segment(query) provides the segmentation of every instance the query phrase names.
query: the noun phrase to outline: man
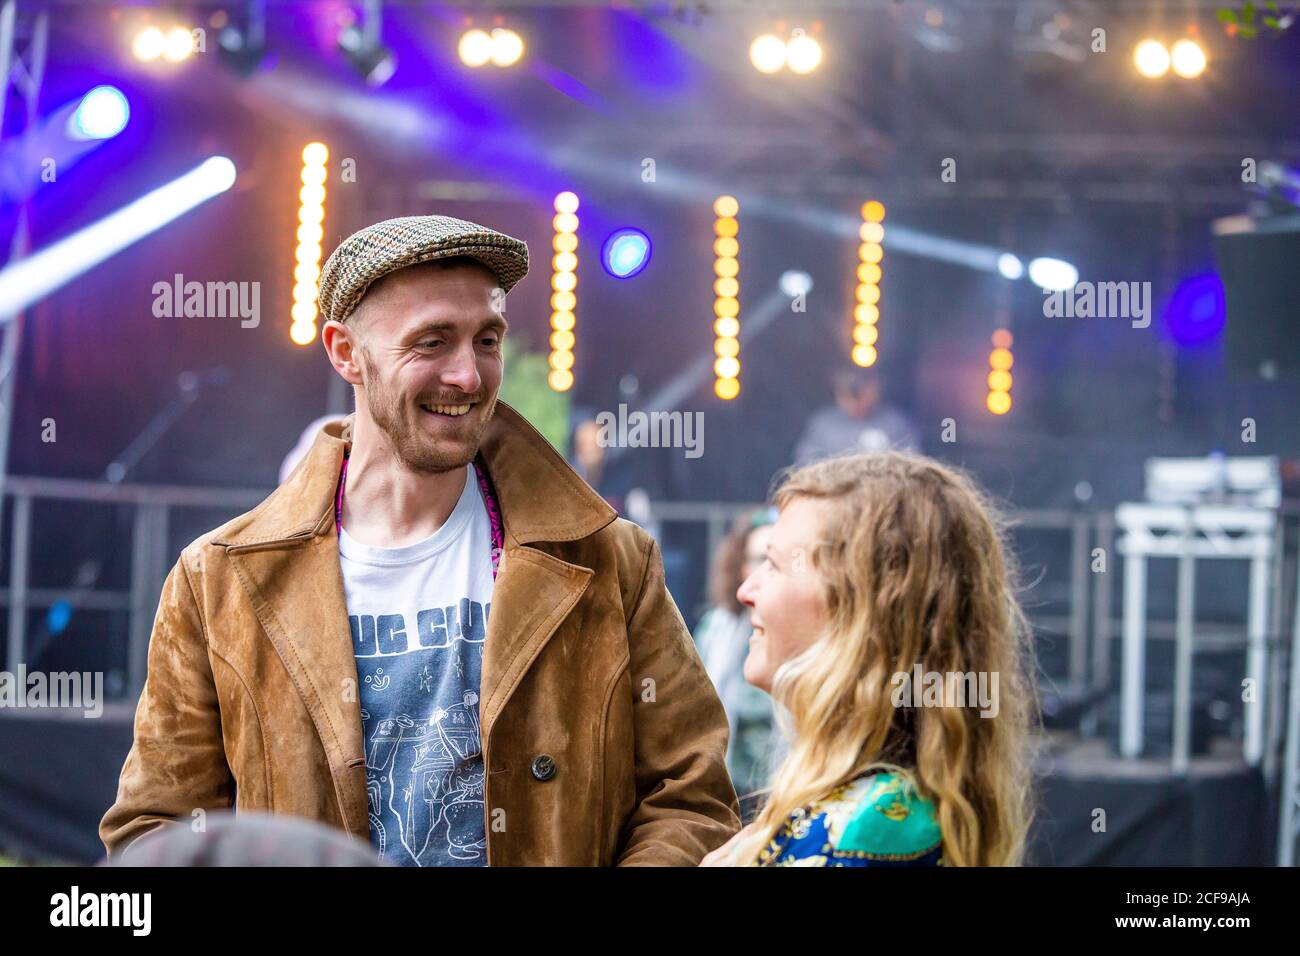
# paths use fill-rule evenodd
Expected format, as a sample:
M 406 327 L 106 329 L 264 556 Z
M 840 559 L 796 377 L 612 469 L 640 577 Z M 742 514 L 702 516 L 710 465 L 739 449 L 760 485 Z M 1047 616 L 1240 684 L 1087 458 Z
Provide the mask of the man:
M 914 428 L 904 414 L 883 404 L 883 384 L 877 370 L 845 362 L 832 375 L 835 405 L 822 408 L 811 415 L 794 452 L 795 465 L 801 467 L 814 461 L 842 453 L 893 449 L 919 452 L 919 442 Z
M 325 264 L 319 283 L 324 345 L 332 366 L 356 391 L 356 415 L 324 426 L 302 464 L 262 505 L 189 545 L 167 579 L 151 642 L 148 675 L 117 797 L 99 829 L 111 857 L 165 821 L 202 819 L 202 810 L 232 806 L 312 818 L 372 842 L 381 858 L 400 865 L 525 865 L 694 864 L 739 828 L 735 795 L 725 769 L 726 718 L 665 584 L 658 546 L 643 530 L 617 517 L 528 423 L 496 397 L 502 378 L 503 296 L 528 270 L 525 244 L 475 224 L 444 217 L 407 217 L 373 225 L 346 239 Z

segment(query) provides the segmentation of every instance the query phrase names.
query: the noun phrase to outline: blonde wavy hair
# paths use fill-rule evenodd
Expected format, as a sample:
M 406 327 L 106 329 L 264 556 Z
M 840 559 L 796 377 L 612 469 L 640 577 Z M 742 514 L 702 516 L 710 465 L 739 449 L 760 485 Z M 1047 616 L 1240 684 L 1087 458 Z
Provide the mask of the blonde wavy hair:
M 1027 625 L 1016 597 L 1015 572 L 1003 522 L 997 510 L 966 475 L 923 456 L 891 452 L 847 455 L 809 465 L 792 473 L 774 496 L 779 509 L 798 497 L 824 503 L 824 517 L 810 561 L 823 583 L 829 622 L 810 648 L 777 669 L 773 689 L 792 747 L 774 773 L 765 806 L 741 838 L 731 859 L 741 865 L 753 863 L 789 815 L 871 769 L 901 771 L 905 784 L 936 803 L 945 865 L 1020 865 L 1033 808 L 1029 748 L 1038 711 Z M 997 673 L 999 706 L 995 717 L 984 717 L 972 706 L 896 707 L 893 702 L 894 674 L 910 673 L 918 662 L 925 672 Z

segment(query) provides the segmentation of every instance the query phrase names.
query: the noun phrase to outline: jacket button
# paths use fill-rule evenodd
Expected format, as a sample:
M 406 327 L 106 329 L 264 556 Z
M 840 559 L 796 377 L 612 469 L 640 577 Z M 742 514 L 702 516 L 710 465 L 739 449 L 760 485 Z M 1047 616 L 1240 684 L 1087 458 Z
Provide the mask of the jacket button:
M 554 775 L 556 771 L 556 765 L 554 760 L 550 755 L 542 754 L 535 757 L 531 764 L 531 771 L 533 776 L 540 781 L 545 781 L 551 779 Z

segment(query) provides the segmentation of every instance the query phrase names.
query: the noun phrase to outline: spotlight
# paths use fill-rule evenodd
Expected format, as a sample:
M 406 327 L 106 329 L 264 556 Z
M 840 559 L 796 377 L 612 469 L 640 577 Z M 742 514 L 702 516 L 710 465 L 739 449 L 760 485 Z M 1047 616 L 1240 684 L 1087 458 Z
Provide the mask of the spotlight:
M 464 64 L 471 67 L 480 67 L 488 63 L 492 56 L 493 48 L 493 42 L 488 33 L 480 29 L 471 29 L 462 35 L 458 44 L 458 55 Z
M 1211 341 L 1220 335 L 1226 324 L 1225 291 L 1221 280 L 1215 271 L 1187 277 L 1177 285 L 1166 307 L 1164 317 L 1169 334 L 1177 344 L 1185 346 L 1196 345 Z
M 765 34 L 758 37 L 751 43 L 749 54 L 752 65 L 761 73 L 774 74 L 787 66 L 793 73 L 805 75 L 816 69 L 823 57 L 822 46 L 801 28 L 796 28 L 788 41 L 772 34 Z
M 136 59 L 143 62 L 151 62 L 161 57 L 167 44 L 167 38 L 161 29 L 152 25 L 142 29 L 136 34 L 132 46 L 132 52 Z
M 787 54 L 786 43 L 774 35 L 766 34 L 755 39 L 750 48 L 750 58 L 753 65 L 760 73 L 772 74 L 777 72 L 785 66 Z
M 525 48 L 524 41 L 516 31 L 506 28 L 495 28 L 489 33 L 481 29 L 473 28 L 462 34 L 458 44 L 458 55 L 465 65 L 476 68 L 484 66 L 490 62 L 497 67 L 507 67 L 516 64 L 522 57 Z
M 380 87 L 390 79 L 396 70 L 396 57 L 392 50 L 383 43 L 381 37 L 382 13 L 382 0 L 367 0 L 363 5 L 361 24 L 346 27 L 338 34 L 338 46 L 353 67 L 365 80 L 369 86 Z
M 347 28 L 339 35 L 339 46 L 348 60 L 369 86 L 380 87 L 391 78 L 396 68 L 396 58 L 391 49 L 381 43 L 367 44 L 361 41 L 359 32 L 352 28 Z
M 99 140 L 112 138 L 124 129 L 129 119 L 129 105 L 124 95 L 115 87 L 102 85 L 94 88 L 85 95 L 68 121 L 67 132 L 70 138 L 78 140 Z
M 499 67 L 508 67 L 518 62 L 524 53 L 524 44 L 522 38 L 514 30 L 501 28 L 493 29 L 491 36 L 492 46 L 491 58 L 494 64 Z
M 265 33 L 265 0 L 253 0 L 249 3 L 245 27 L 241 29 L 231 24 L 223 25 L 218 34 L 218 56 L 239 75 L 248 77 L 257 69 L 266 54 Z
M 1029 261 L 1028 272 L 1030 280 L 1043 289 L 1050 291 L 1060 291 L 1072 289 L 1078 281 L 1078 271 L 1072 264 L 1058 259 L 1041 257 Z
M 1024 266 L 1020 258 L 1010 253 L 1004 253 L 997 259 L 997 267 L 1001 275 L 1008 280 L 1018 280 L 1024 275 Z
M 1199 77 L 1204 71 L 1207 65 L 1207 57 L 1203 49 L 1198 43 L 1190 39 L 1181 39 L 1174 44 L 1170 52 L 1170 57 L 1173 70 L 1178 76 L 1189 79 Z
M 178 63 L 188 58 L 195 51 L 195 45 L 193 33 L 184 27 L 177 26 L 168 31 L 162 53 L 163 58 L 174 63 Z
M 605 270 L 612 276 L 622 279 L 630 278 L 643 271 L 651 259 L 651 243 L 647 234 L 638 229 L 627 227 L 615 231 L 606 239 L 602 247 L 602 260 Z
M 786 45 L 786 61 L 790 70 L 797 74 L 805 75 L 815 70 L 822 60 L 822 49 L 820 44 L 813 38 L 800 31 L 796 31 L 794 36 Z
M 1145 39 L 1138 44 L 1134 51 L 1134 61 L 1139 74 L 1149 78 L 1159 78 L 1169 71 L 1171 59 L 1170 53 L 1162 43 L 1154 39 Z
M 787 270 L 779 277 L 779 286 L 783 294 L 791 298 L 807 294 L 813 287 L 812 277 L 806 272 L 798 270 Z

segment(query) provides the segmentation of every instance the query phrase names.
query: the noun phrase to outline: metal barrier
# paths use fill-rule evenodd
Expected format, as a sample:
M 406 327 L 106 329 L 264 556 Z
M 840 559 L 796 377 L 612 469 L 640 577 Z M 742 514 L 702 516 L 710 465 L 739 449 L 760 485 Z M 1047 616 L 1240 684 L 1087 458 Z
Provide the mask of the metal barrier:
M 118 484 L 96 481 L 11 477 L 2 483 L 4 497 L 13 501 L 8 588 L 0 589 L 0 604 L 8 609 L 7 663 L 11 670 L 25 662 L 28 612 L 72 597 L 81 609 L 128 611 L 127 660 L 127 694 L 134 696 L 143 686 L 149 639 L 161 586 L 177 554 L 169 553 L 168 532 L 175 509 L 199 508 L 223 511 L 231 518 L 262 501 L 267 490 Z M 1064 635 L 1068 642 L 1068 682 L 1073 688 L 1100 690 L 1110 686 L 1110 642 L 1122 633 L 1113 609 L 1113 566 L 1094 574 L 1089 564 L 1096 547 L 1110 559 L 1115 555 L 1116 518 L 1111 511 L 1032 509 L 1010 514 L 1012 530 L 1053 531 L 1068 535 L 1069 582 L 1064 615 L 1029 612 L 1035 628 Z M 124 505 L 134 507 L 129 590 L 32 588 L 29 584 L 32 539 L 32 502 L 41 499 Z M 724 502 L 650 502 L 646 525 L 681 523 L 704 525 L 707 544 L 704 567 L 736 517 L 761 505 Z M 1280 676 L 1274 675 L 1266 697 L 1272 705 L 1262 734 L 1265 775 L 1271 780 L 1277 768 L 1273 743 L 1280 737 L 1283 721 Z M 1154 620 L 1147 629 L 1150 638 L 1175 640 L 1187 627 Z M 1284 600 L 1273 601 L 1271 633 L 1279 636 L 1285 627 Z M 1227 637 L 1216 642 L 1221 646 L 1246 646 L 1244 628 L 1239 641 L 1234 628 L 1221 628 Z M 1273 570 L 1274 592 L 1281 596 L 1285 580 L 1280 559 Z M 1259 756 L 1258 724 L 1252 730 L 1251 757 Z M 1287 512 L 1277 524 L 1279 555 Z
M 128 612 L 127 686 L 129 695 L 135 697 L 143 687 L 149 638 L 163 582 L 177 555 L 168 553 L 167 540 L 171 512 L 178 508 L 226 509 L 232 517 L 254 506 L 267 496 L 268 491 L 149 485 L 119 484 L 93 481 L 21 477 L 7 477 L 2 483 L 4 497 L 13 500 L 8 588 L 0 590 L 0 605 L 7 607 L 7 668 L 12 671 L 26 663 L 27 614 L 31 609 L 47 608 L 75 596 L 78 607 L 95 610 L 124 610 Z M 33 500 L 57 500 L 134 506 L 129 591 L 29 587 L 32 532 L 31 524 Z
M 232 517 L 260 503 L 267 490 L 141 485 L 11 476 L 0 483 L 4 499 L 13 499 L 8 587 L 0 589 L 0 606 L 7 607 L 7 668 L 12 671 L 25 664 L 28 614 L 32 608 L 46 608 L 71 599 L 82 609 L 128 611 L 127 658 L 127 693 L 133 699 L 144 685 L 149 639 L 162 583 L 176 556 L 167 545 L 173 512 L 187 508 L 218 510 Z M 1263 759 L 1264 776 L 1272 784 L 1282 761 L 1284 765 L 1278 860 L 1293 863 L 1300 798 L 1300 601 L 1284 592 L 1292 578 L 1300 595 L 1300 570 L 1287 573 L 1287 528 L 1295 528 L 1300 542 L 1300 510 L 1293 506 L 1280 509 L 1272 534 L 1269 598 L 1261 597 L 1263 568 L 1253 578 L 1251 624 L 1248 635 L 1229 628 L 1219 646 L 1246 647 L 1259 659 L 1261 622 L 1266 613 L 1278 652 L 1291 651 L 1290 705 L 1283 717 L 1282 652 L 1274 655 L 1267 679 L 1269 708 L 1263 728 L 1253 715 L 1247 759 Z M 1112 611 L 1114 567 L 1093 574 L 1089 561 L 1098 547 L 1108 559 L 1115 554 L 1116 516 L 1111 511 L 1026 510 L 1011 515 L 1013 529 L 1054 531 L 1069 535 L 1069 585 L 1066 615 L 1029 615 L 1034 626 L 1065 634 L 1068 639 L 1068 677 L 1072 685 L 1098 690 L 1110 686 L 1110 643 L 1122 630 Z M 129 590 L 34 588 L 29 583 L 32 542 L 32 504 L 39 499 L 122 505 L 134 507 Z M 707 542 L 706 564 L 736 517 L 760 505 L 713 502 L 650 503 L 646 524 L 653 527 L 667 523 L 703 524 Z M 1180 594 L 1177 622 L 1149 622 L 1146 637 L 1178 640 L 1180 653 L 1180 697 L 1186 702 L 1191 623 L 1187 593 Z M 1174 770 L 1186 770 L 1186 722 L 1181 723 Z M 1276 744 L 1286 732 L 1286 756 L 1279 761 Z M 1189 584 L 1185 558 L 1179 582 L 1185 589 Z M 1289 643 L 1283 633 L 1294 616 Z

